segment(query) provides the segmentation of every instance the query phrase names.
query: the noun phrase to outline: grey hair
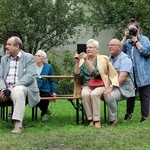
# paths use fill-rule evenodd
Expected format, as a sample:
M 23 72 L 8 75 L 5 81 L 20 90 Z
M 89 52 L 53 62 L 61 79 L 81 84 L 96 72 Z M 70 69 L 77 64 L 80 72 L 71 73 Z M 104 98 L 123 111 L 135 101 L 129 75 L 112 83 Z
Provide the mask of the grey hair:
M 97 40 L 93 39 L 89 39 L 86 43 L 87 44 L 91 42 L 93 43 L 95 47 L 99 49 L 99 42 Z
M 41 52 L 41 56 L 45 58 L 46 60 L 47 56 L 47 53 L 46 55 L 45 51 L 41 50 L 36 51 L 39 52 Z
M 15 39 L 14 40 L 13 44 L 14 46 L 19 45 L 19 48 L 22 49 L 23 48 L 23 44 L 21 39 L 20 38 L 16 36 L 15 36 L 10 37 Z

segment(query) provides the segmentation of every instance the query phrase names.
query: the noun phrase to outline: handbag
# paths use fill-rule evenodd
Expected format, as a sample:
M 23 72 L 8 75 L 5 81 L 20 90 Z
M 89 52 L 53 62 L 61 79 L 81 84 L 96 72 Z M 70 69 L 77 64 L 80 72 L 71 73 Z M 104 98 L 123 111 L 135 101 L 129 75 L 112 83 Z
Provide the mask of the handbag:
M 92 88 L 101 87 L 105 86 L 104 85 L 104 83 L 101 78 L 91 78 L 88 83 L 88 86 Z

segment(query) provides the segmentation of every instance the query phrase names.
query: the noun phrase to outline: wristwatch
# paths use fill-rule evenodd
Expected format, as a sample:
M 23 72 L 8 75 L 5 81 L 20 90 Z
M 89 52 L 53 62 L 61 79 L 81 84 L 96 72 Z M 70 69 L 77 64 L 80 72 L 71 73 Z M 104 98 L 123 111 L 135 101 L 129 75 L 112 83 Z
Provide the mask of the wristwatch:
M 140 42 L 138 40 L 134 42 L 135 46 L 137 42 Z

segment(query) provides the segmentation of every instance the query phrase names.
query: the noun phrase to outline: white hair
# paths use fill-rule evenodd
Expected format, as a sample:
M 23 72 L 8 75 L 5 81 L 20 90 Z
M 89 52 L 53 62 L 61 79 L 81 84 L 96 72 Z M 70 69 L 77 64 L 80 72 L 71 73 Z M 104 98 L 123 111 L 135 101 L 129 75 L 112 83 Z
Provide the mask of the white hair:
M 46 60 L 47 56 L 48 55 L 44 52 L 46 51 L 41 50 L 36 51 L 39 52 L 40 52 L 42 57 L 44 57 Z
M 93 43 L 95 47 L 99 49 L 99 42 L 97 40 L 93 39 L 89 39 L 86 43 L 87 44 L 91 42 Z

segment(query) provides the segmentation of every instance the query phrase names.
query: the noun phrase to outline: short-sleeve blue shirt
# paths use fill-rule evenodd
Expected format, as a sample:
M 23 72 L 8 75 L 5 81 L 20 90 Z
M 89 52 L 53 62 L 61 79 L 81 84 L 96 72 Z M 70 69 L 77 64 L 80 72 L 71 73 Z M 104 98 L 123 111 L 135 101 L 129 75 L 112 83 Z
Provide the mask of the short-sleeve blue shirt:
M 119 72 L 126 72 L 130 73 L 132 69 L 133 65 L 132 64 L 132 60 L 128 57 L 123 57 L 120 62 L 120 65 Z M 111 62 L 114 67 L 116 66 L 115 63 L 116 65 L 116 61 L 119 56 L 121 53 L 118 54 L 114 57 L 111 56 L 110 59 Z

